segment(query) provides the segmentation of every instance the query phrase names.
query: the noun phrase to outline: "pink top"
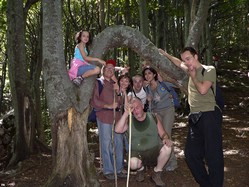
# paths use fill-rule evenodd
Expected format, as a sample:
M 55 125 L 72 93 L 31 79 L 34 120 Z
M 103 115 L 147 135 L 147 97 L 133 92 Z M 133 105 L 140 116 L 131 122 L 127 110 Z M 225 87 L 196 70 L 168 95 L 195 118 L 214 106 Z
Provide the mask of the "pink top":
M 68 72 L 68 74 L 70 78 L 70 80 L 72 80 L 76 78 L 77 76 L 78 69 L 80 66 L 87 65 L 88 63 L 84 61 L 84 62 L 78 59 L 75 58 L 71 60 L 71 63 L 70 68 Z

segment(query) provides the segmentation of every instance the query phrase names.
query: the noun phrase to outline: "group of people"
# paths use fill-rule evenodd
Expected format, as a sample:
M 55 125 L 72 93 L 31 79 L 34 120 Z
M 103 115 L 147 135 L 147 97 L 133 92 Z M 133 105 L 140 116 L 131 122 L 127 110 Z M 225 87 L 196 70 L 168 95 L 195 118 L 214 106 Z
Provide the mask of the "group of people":
M 123 72 L 117 79 L 115 73 L 116 61 L 111 59 L 106 61 L 96 58 L 88 56 L 87 44 L 89 41 L 89 32 L 82 31 L 76 34 L 77 45 L 75 49 L 75 54 L 74 58 L 71 62 L 71 67 L 69 71 L 69 78 L 79 87 L 86 77 L 100 73 L 100 67 L 92 65 L 88 62 L 97 61 L 103 65 L 102 74 L 99 79 L 103 86 L 101 93 L 99 91 L 99 85 L 96 80 L 92 98 L 90 104 L 96 109 L 97 122 L 103 167 L 103 175 L 110 180 L 115 180 L 115 170 L 118 178 L 126 178 L 127 174 L 124 171 L 124 151 L 128 152 L 129 143 L 131 144 L 131 149 L 130 168 L 137 171 L 136 181 L 140 182 L 144 180 L 144 173 L 146 166 L 155 166 L 151 178 L 157 186 L 166 186 L 161 177 L 163 171 L 174 171 L 178 166 L 171 135 L 175 117 L 175 109 L 173 99 L 171 94 L 166 87 L 172 88 L 174 85 L 168 82 L 163 81 L 155 69 L 149 66 L 144 67 L 141 74 L 134 75 L 132 78 L 127 73 L 129 68 L 122 68 Z M 197 53 L 193 47 L 187 47 L 182 50 L 181 55 L 182 61 L 159 48 L 159 53 L 166 57 L 189 74 L 188 93 L 188 101 L 190 106 L 189 125 L 189 130 L 185 150 L 185 155 L 187 163 L 195 179 L 201 186 L 214 187 L 223 185 L 224 172 L 223 168 L 224 164 L 222 146 L 221 124 L 222 116 L 221 110 L 217 107 L 211 87 L 215 88 L 216 80 L 216 72 L 214 66 L 205 66 L 199 62 Z M 131 133 L 131 142 L 128 143 L 127 133 Z M 203 76 L 201 72 L 202 68 L 206 68 L 206 72 Z M 113 139 L 112 140 L 113 126 L 115 130 Z M 129 121 L 128 115 L 132 115 L 131 121 Z M 114 149 L 116 162 L 114 164 Z M 131 125 L 131 131 L 129 132 L 129 125 Z M 208 165 L 208 170 L 204 167 Z

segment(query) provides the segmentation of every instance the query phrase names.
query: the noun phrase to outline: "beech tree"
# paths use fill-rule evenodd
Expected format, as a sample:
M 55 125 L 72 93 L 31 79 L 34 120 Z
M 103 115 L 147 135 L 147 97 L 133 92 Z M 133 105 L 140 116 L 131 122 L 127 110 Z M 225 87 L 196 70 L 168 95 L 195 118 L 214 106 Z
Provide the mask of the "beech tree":
M 191 12 L 191 19 L 189 29 L 189 33 L 185 46 L 191 46 L 197 49 L 198 49 L 198 46 L 203 29 L 204 25 L 205 25 L 208 14 L 209 7 L 211 0 L 200 0 L 199 3 L 198 7 L 197 5 L 197 1 L 192 1 Z M 185 22 L 188 23 L 188 21 Z M 188 7 L 190 7 L 189 5 Z M 196 8 L 197 7 L 199 8 Z
M 9 75 L 12 97 L 12 101 L 14 110 L 16 134 L 15 133 L 14 149 L 12 157 L 8 165 L 10 167 L 16 165 L 18 162 L 28 158 L 33 149 L 34 137 L 35 122 L 34 113 L 34 105 L 30 88 L 29 86 L 30 84 L 28 77 L 28 71 L 26 63 L 27 61 L 25 43 L 25 33 L 26 19 L 27 13 L 31 5 L 37 2 L 37 0 L 31 0 L 26 2 L 25 7 L 23 7 L 23 1 L 9 0 L 7 2 L 7 23 L 8 27 L 7 34 L 7 49 L 8 59 Z

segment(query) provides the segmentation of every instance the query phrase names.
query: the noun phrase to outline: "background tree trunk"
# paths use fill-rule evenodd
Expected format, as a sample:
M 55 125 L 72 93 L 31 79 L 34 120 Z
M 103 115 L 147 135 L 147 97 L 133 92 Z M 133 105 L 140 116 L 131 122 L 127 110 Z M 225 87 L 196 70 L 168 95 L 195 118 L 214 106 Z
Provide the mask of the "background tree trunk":
M 191 13 L 192 11 L 191 18 L 191 22 L 189 34 L 187 41 L 185 46 L 191 46 L 195 48 L 196 49 L 198 49 L 198 46 L 204 25 L 205 25 L 208 14 L 209 7 L 210 3 L 210 0 L 200 0 L 197 12 L 195 9 L 195 3 L 192 4 L 192 6 Z M 196 15 L 195 13 L 196 11 Z
M 165 25 L 168 21 L 168 19 L 165 15 L 164 9 L 165 5 L 165 1 L 163 0 L 158 0 L 159 9 L 157 10 L 156 17 L 156 46 L 159 48 L 165 49 L 165 40 L 167 39 L 165 35 L 166 29 Z
M 0 77 L 0 113 L 4 112 L 3 107 L 3 99 L 4 99 L 3 97 L 5 85 L 7 72 L 7 55 L 5 55 L 5 59 L 4 57 L 2 64 L 2 69 Z
M 34 110 L 31 96 L 29 86 L 29 82 L 27 69 L 26 62 L 25 37 L 25 23 L 23 7 L 23 1 L 9 0 L 7 3 L 7 19 L 8 29 L 7 33 L 8 43 L 7 51 L 9 60 L 9 75 L 13 102 L 15 119 L 16 135 L 15 139 L 14 152 L 8 166 L 9 168 L 14 165 L 18 162 L 28 157 L 33 148 L 34 134 L 34 127 L 33 114 Z
M 151 38 L 149 36 L 149 27 L 148 16 L 147 5 L 146 0 L 138 0 L 139 11 L 140 21 L 140 30 L 147 38 Z
M 105 29 L 105 0 L 100 0 L 99 3 L 99 12 L 100 16 L 99 14 L 100 22 L 100 29 L 103 30 Z

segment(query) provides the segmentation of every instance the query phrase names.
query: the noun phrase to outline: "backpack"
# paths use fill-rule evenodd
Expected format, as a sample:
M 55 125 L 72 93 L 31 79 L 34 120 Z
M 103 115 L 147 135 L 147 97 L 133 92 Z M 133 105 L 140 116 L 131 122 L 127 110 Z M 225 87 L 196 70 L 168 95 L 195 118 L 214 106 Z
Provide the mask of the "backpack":
M 221 110 L 222 112 L 224 108 L 224 99 L 222 95 L 221 89 L 216 80 L 216 95 L 212 86 L 211 87 L 212 91 L 215 97 L 215 99 L 216 103 Z M 203 67 L 201 74 L 202 72 L 202 76 L 204 76 L 204 73 L 206 69 Z
M 159 82 L 161 85 L 162 86 L 172 95 L 175 108 L 180 108 L 181 106 L 180 101 L 178 95 L 174 89 L 174 88 L 170 86 L 168 89 L 167 85 L 163 82 Z
M 97 109 L 93 108 L 88 117 L 88 122 L 92 122 L 93 123 L 97 122 L 96 117 L 96 110 Z M 103 84 L 101 80 L 99 79 L 97 79 L 98 83 L 99 91 L 99 95 L 100 95 L 103 89 Z

